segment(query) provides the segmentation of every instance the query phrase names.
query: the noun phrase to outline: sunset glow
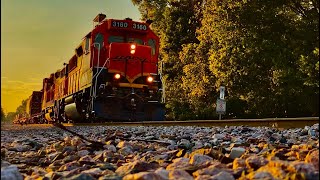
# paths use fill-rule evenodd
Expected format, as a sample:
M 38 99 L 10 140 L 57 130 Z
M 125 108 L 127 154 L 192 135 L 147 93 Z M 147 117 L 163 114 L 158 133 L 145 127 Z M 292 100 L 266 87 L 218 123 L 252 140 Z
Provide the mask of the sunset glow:
M 107 14 L 107 18 L 122 19 L 129 17 L 135 20 L 140 20 L 140 14 L 137 7 L 133 6 L 131 0 L 111 1 L 113 0 L 96 0 L 88 1 L 84 0 L 72 1 L 57 0 L 53 1 L 47 0 L 3 0 L 1 3 L 1 96 L 1 104 L 6 113 L 15 111 L 22 101 L 30 96 L 32 92 L 41 90 L 43 78 L 47 77 L 53 72 L 63 67 L 63 63 L 68 61 L 74 53 L 75 46 L 78 46 L 81 40 L 93 27 L 92 19 L 99 13 Z

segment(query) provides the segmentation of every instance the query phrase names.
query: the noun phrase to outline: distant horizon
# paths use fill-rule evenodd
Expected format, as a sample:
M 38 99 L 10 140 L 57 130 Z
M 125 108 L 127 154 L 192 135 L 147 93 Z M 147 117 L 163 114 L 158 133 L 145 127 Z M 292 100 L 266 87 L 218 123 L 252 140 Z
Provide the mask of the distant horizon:
M 28 98 L 32 93 L 32 91 L 40 91 L 42 88 L 42 80 L 63 67 L 63 63 L 68 61 L 74 53 L 74 49 L 80 44 L 82 38 L 93 29 L 93 19 L 100 13 L 106 14 L 108 19 L 124 19 L 128 17 L 136 21 L 140 21 L 141 16 L 138 8 L 134 6 L 130 0 L 115 1 L 109 0 L 93 0 L 91 1 L 79 0 L 75 3 L 70 1 L 57 0 L 53 1 L 47 0 L 2 0 L 1 4 L 1 42 L 2 46 L 1 51 L 1 105 L 5 113 L 15 112 L 18 106 L 20 106 L 22 101 Z

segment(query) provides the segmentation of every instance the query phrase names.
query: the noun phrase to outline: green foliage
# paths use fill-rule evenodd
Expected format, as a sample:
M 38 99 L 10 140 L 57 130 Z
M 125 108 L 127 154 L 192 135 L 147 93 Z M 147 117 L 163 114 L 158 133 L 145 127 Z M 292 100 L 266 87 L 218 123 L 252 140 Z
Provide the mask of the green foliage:
M 25 114 L 26 112 L 26 107 L 28 99 L 24 99 L 26 100 L 22 100 L 21 105 L 17 107 L 16 112 L 16 114 Z
M 11 122 L 14 120 L 17 114 L 16 112 L 9 112 L 6 117 L 6 121 Z
M 5 121 L 6 120 L 6 116 L 2 107 L 1 108 L 1 121 Z
M 225 84 L 230 92 L 229 99 L 243 99 L 248 103 L 247 114 L 254 114 L 258 117 L 269 117 L 298 116 L 312 114 L 311 109 L 306 107 L 309 97 L 318 97 L 318 91 L 314 94 L 302 93 L 307 91 L 305 84 L 306 80 L 303 76 L 300 64 L 307 64 L 305 67 L 312 76 L 313 82 L 308 75 L 308 81 L 315 85 L 320 72 L 314 71 L 319 58 L 313 58 L 306 63 L 302 63 L 304 55 L 318 46 L 318 33 L 312 32 L 306 26 L 300 27 L 303 23 L 304 19 L 300 14 L 296 14 L 292 9 L 294 5 L 287 1 L 278 1 L 274 3 L 270 3 L 260 0 L 253 0 L 234 3 L 236 2 L 228 1 L 210 1 L 205 10 L 203 24 L 200 35 L 201 39 L 210 39 L 215 44 L 210 50 L 210 69 L 217 78 L 216 87 Z M 301 35 L 309 33 L 312 38 L 301 37 Z M 313 103 L 314 108 L 319 105 Z M 311 28 L 314 31 L 317 25 Z
M 272 3 L 262 0 L 239 1 L 225 0 L 227 1 L 211 0 L 207 1 L 201 0 L 157 0 L 132 0 L 140 8 L 143 18 L 152 18 L 156 23 L 153 27 L 161 38 L 160 57 L 165 64 L 163 71 L 165 79 L 167 108 L 169 112 L 168 117 L 175 119 L 208 119 L 218 117 L 215 113 L 215 102 L 218 95 L 218 89 L 222 84 L 227 90 L 227 118 L 246 118 L 315 116 L 319 116 L 319 1 L 308 0 L 294 1 L 280 0 Z
M 21 105 L 17 107 L 17 108 L 15 112 L 11 112 L 7 113 L 7 114 L 4 119 L 6 120 L 4 121 L 8 121 L 11 122 L 15 119 L 17 115 L 24 115 L 26 114 L 26 110 L 27 100 L 29 99 L 24 99 L 26 100 L 22 100 Z M 1 121 L 3 121 L 2 119 L 2 115 L 3 111 L 1 107 Z

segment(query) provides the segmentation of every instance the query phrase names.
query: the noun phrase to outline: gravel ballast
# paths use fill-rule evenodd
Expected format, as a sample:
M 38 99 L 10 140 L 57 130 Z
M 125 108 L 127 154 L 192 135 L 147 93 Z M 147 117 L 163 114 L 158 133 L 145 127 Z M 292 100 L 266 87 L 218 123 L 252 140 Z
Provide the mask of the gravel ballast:
M 155 127 L 141 126 L 135 127 L 127 126 L 123 127 L 117 126 L 93 126 L 69 127 L 67 128 L 78 133 L 89 139 L 103 143 L 102 149 L 76 136 L 55 127 L 35 128 L 31 125 L 25 126 L 16 126 L 1 131 L 1 179 L 100 179 L 120 179 L 131 180 L 156 179 L 160 180 L 171 179 L 226 180 L 239 179 L 243 180 L 258 179 L 309 179 L 314 180 L 319 179 L 319 123 L 309 127 L 290 129 L 278 129 L 266 127 L 233 126 L 227 127 L 203 127 L 183 126 L 167 127 L 161 126 Z

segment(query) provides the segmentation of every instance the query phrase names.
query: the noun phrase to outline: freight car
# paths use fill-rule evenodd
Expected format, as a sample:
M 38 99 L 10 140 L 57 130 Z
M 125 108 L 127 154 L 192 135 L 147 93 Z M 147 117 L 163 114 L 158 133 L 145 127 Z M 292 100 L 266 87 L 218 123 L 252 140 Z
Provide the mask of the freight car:
M 159 67 L 159 39 L 156 35 L 150 28 L 151 21 L 141 22 L 136 22 L 129 18 L 123 20 L 107 19 L 105 14 L 98 14 L 94 19 L 94 28 L 82 40 L 78 47 L 75 48 L 75 53 L 68 62 L 64 63 L 62 68 L 53 73 L 47 78 L 43 78 L 43 87 L 41 91 L 41 106 L 36 115 L 41 117 L 34 122 L 64 122 L 68 121 L 79 122 L 86 122 L 99 120 L 116 121 L 132 121 L 136 120 L 145 121 L 151 120 L 153 121 L 164 120 L 165 111 L 164 105 L 161 101 L 162 91 L 162 86 Z M 35 104 L 29 104 L 32 109 Z
M 33 91 L 32 95 L 26 100 L 26 111 L 24 114 L 20 114 L 16 115 L 15 119 L 14 119 L 13 123 L 20 124 L 42 123 L 45 121 L 42 119 L 41 118 L 41 109 L 42 91 Z

